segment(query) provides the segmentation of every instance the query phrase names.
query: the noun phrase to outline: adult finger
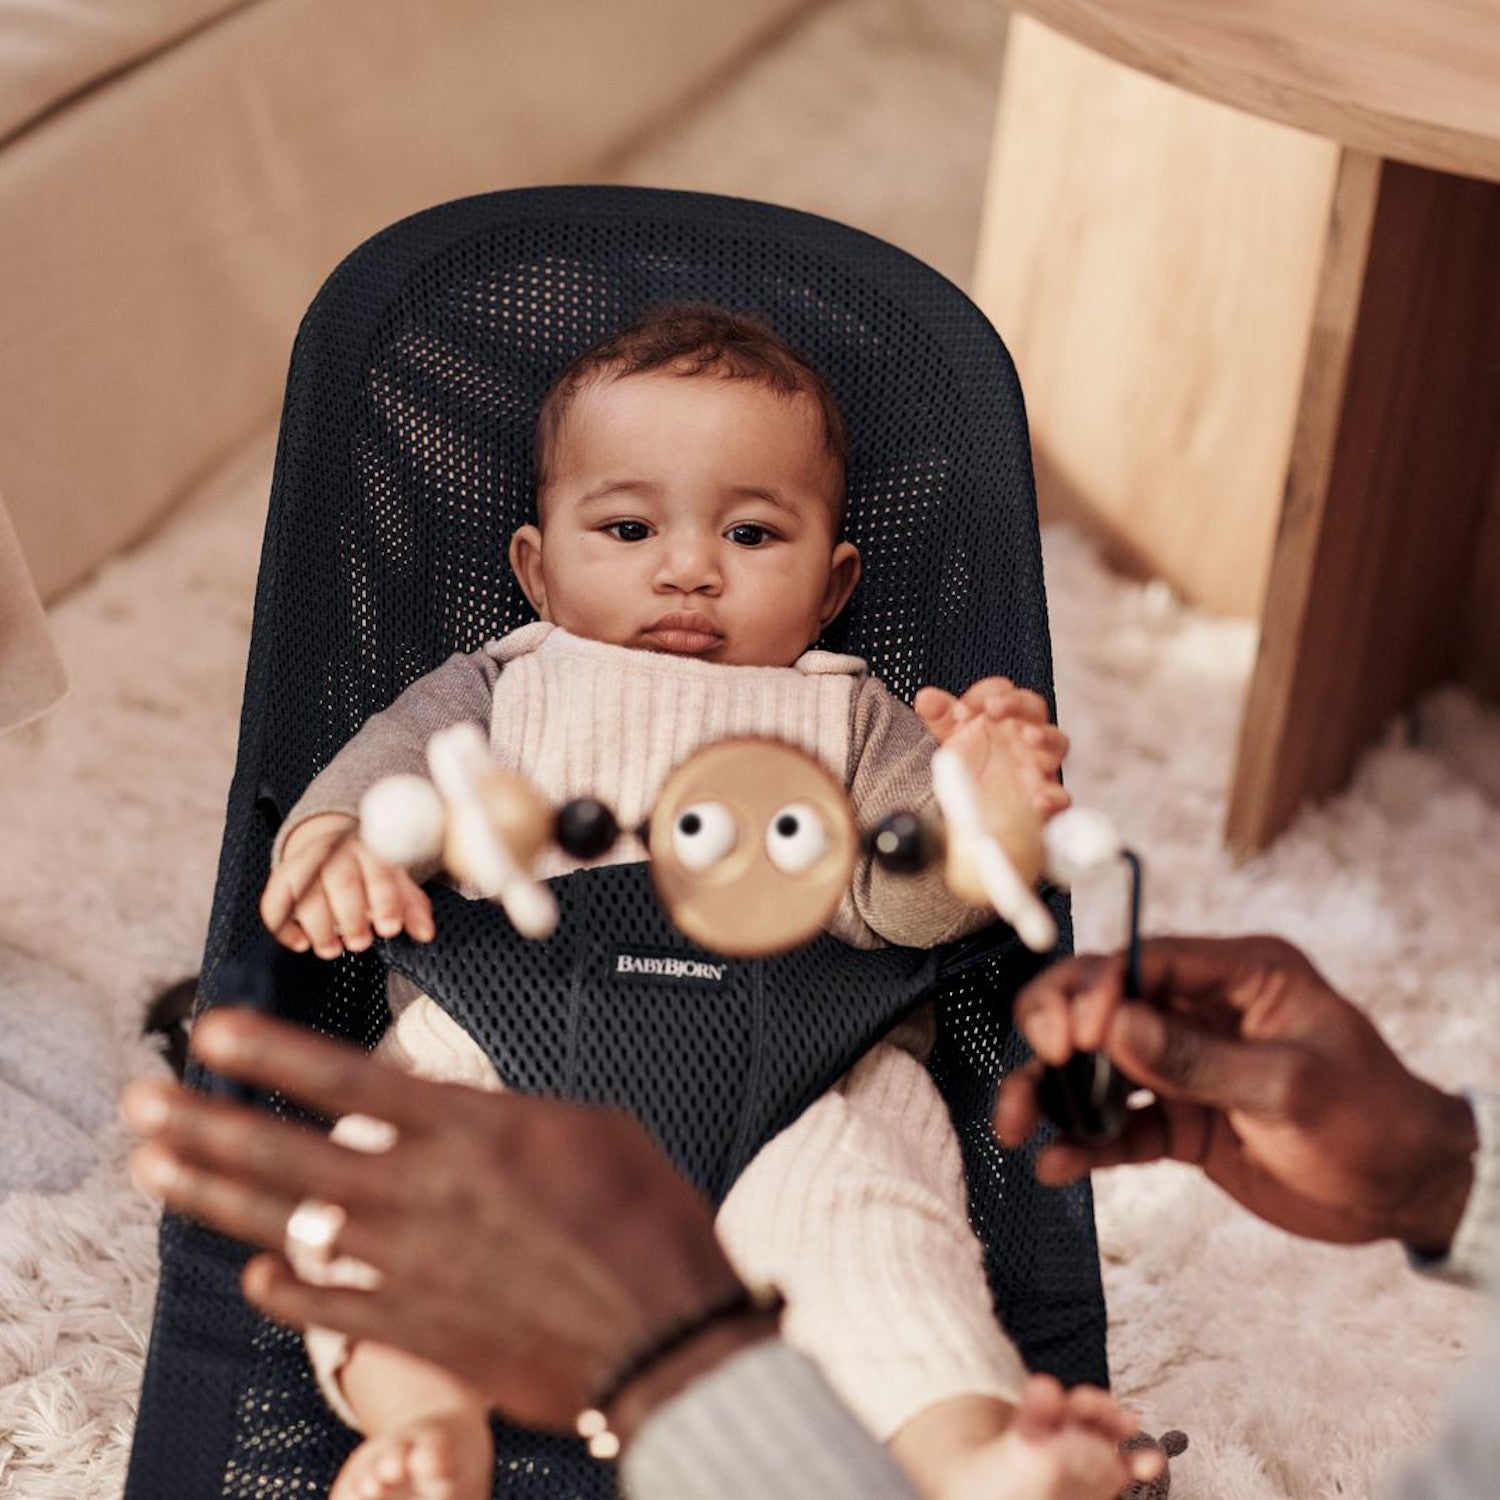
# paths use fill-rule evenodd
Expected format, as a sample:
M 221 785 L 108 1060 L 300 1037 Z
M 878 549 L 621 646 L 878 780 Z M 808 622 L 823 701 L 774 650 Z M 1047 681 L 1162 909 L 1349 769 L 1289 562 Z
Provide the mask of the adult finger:
M 1300 984 L 1310 983 L 1326 990 L 1328 985 L 1303 953 L 1285 940 L 1271 936 L 1257 935 L 1234 938 L 1164 936 L 1152 938 L 1142 945 L 1141 964 L 1142 996 L 1162 1004 L 1192 1002 L 1227 1016 L 1244 1011 L 1264 996 L 1268 976 Z
M 1130 1111 L 1123 1131 L 1111 1139 L 1091 1143 L 1066 1139 L 1043 1148 L 1037 1159 L 1036 1173 L 1039 1181 L 1051 1186 L 1067 1185 L 1091 1171 L 1126 1165 L 1143 1165 L 1167 1158 L 1201 1165 L 1207 1154 L 1215 1112 L 1193 1106 L 1158 1101 L 1146 1107 Z
M 268 1247 L 282 1243 L 288 1219 L 298 1200 L 289 1193 L 243 1182 L 215 1171 L 191 1164 L 159 1141 L 149 1141 L 133 1150 L 128 1162 L 130 1174 L 139 1187 L 171 1210 L 246 1243 Z
M 1021 990 L 1013 1005 L 1013 1021 L 1039 1057 L 1058 1067 L 1076 1050 L 1094 1050 L 1102 1045 L 1109 1017 L 1123 996 L 1124 956 L 1087 954 L 1064 959 L 1048 967 Z
M 190 1045 L 195 1056 L 217 1072 L 282 1093 L 327 1117 L 361 1112 L 394 1125 L 404 1140 L 431 1133 L 446 1122 L 458 1122 L 468 1111 L 482 1109 L 491 1132 L 504 1128 L 505 1120 L 527 1102 L 519 1096 L 483 1093 L 458 1086 L 433 1083 L 404 1073 L 350 1045 L 334 1041 L 285 1021 L 232 1006 L 213 1010 L 196 1023 Z
M 1040 1116 L 1037 1088 L 1041 1067 L 1038 1062 L 1013 1071 L 1002 1078 L 997 1093 L 994 1117 L 996 1134 L 1003 1145 L 1014 1149 L 1024 1144 L 1038 1128 Z
M 227 1165 L 198 1159 L 186 1148 L 173 1149 L 160 1140 L 150 1140 L 135 1150 L 127 1165 L 136 1184 L 171 1211 L 205 1225 L 233 1239 L 265 1249 L 280 1250 L 285 1245 L 288 1223 L 299 1205 L 311 1198 L 337 1205 L 349 1214 L 336 1235 L 335 1253 L 354 1257 L 384 1275 L 392 1273 L 414 1280 L 431 1266 L 430 1246 L 415 1243 L 410 1231 L 414 1212 L 411 1204 L 389 1204 L 403 1192 L 399 1181 L 356 1153 L 343 1152 L 344 1161 L 308 1153 L 279 1179 L 265 1171 L 258 1177 L 237 1177 Z
M 373 1339 L 443 1364 L 478 1384 L 483 1382 L 485 1370 L 463 1368 L 462 1362 L 454 1362 L 453 1320 L 435 1316 L 431 1289 L 418 1288 L 415 1295 L 408 1295 L 401 1282 L 387 1278 L 376 1290 L 306 1283 L 297 1277 L 282 1255 L 274 1253 L 254 1257 L 242 1270 L 241 1285 L 247 1299 L 268 1317 L 295 1329 L 313 1325 L 337 1329 L 355 1340 Z M 491 1344 L 481 1350 L 470 1341 L 466 1351 L 477 1355 L 487 1367 L 498 1350 Z M 547 1420 L 547 1412 L 525 1412 L 529 1425 L 539 1425 Z
M 402 1177 L 371 1165 L 368 1154 L 346 1148 L 313 1129 L 276 1118 L 263 1111 L 176 1086 L 161 1080 L 145 1080 L 130 1085 L 122 1097 L 122 1116 L 156 1148 L 143 1159 L 152 1168 L 150 1190 L 177 1191 L 173 1170 L 231 1177 L 243 1188 L 283 1202 L 314 1196 L 335 1200 L 350 1207 L 370 1200 L 384 1206 L 401 1195 Z M 188 1211 L 175 1199 L 168 1206 Z
M 356 1339 L 375 1336 L 388 1340 L 392 1316 L 386 1297 L 377 1302 L 372 1292 L 348 1287 L 315 1285 L 300 1280 L 279 1252 L 259 1255 L 248 1261 L 241 1274 L 241 1286 L 247 1298 L 269 1318 L 297 1330 L 313 1325 L 335 1328 Z
M 1282 1118 L 1305 1087 L 1309 1057 L 1305 1048 L 1268 1039 L 1245 1041 L 1213 1033 L 1192 1019 L 1166 1014 L 1146 1004 L 1134 1002 L 1123 1005 L 1111 1020 L 1107 1035 L 1108 1052 L 1130 1077 L 1164 1097 L 1187 1100 L 1221 1110 L 1243 1110 L 1269 1118 Z

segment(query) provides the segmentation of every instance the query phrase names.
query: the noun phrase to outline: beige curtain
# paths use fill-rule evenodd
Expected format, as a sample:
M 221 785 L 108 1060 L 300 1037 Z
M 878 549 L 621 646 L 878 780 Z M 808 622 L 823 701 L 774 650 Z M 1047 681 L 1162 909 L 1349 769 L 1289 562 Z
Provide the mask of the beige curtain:
M 4 503 L 0 497 L 0 733 L 31 721 L 51 706 L 66 691 L 66 679 L 48 625 Z

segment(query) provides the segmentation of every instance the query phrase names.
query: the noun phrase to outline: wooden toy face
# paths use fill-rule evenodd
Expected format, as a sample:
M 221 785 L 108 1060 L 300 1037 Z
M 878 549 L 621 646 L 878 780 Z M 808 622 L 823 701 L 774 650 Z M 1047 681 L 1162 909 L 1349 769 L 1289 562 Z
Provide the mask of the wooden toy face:
M 811 756 L 793 746 L 763 738 L 718 741 L 691 756 L 670 777 L 651 816 L 648 838 L 653 878 L 660 900 L 679 929 L 696 944 L 732 956 L 757 958 L 785 951 L 811 939 L 827 925 L 849 885 L 858 850 L 858 837 L 845 789 Z

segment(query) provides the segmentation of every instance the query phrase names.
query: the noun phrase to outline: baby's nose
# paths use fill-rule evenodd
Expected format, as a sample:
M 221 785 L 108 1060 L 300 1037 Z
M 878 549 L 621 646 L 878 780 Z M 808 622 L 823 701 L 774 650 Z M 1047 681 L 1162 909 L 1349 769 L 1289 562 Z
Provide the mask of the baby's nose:
M 663 586 L 689 592 L 716 588 L 721 583 L 717 551 L 712 539 L 693 536 L 672 540 L 663 550 L 657 581 Z

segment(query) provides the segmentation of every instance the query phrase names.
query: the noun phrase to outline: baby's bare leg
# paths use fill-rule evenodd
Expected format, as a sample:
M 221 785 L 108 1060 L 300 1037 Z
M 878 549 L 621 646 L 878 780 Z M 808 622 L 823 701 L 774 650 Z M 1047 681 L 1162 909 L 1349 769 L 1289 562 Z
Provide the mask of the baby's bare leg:
M 367 1437 L 344 1464 L 331 1490 L 329 1500 L 488 1500 L 492 1485 L 493 1451 L 486 1404 L 474 1388 L 437 1366 L 389 1346 L 364 1341 L 356 1345 L 340 1373 L 340 1384 Z

